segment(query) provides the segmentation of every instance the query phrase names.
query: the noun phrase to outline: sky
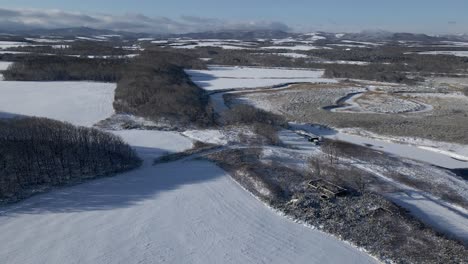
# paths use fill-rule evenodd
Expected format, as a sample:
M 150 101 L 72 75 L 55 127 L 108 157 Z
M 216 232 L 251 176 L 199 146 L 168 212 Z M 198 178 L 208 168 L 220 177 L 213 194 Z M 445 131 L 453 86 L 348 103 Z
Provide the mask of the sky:
M 228 1 L 217 0 L 92 0 L 67 1 L 63 0 L 0 0 L 0 27 L 55 27 L 68 26 L 114 27 L 112 29 L 146 31 L 165 33 L 171 32 L 180 33 L 191 31 L 200 31 L 230 29 L 277 29 L 301 32 L 319 30 L 339 32 L 355 32 L 365 30 L 381 30 L 435 34 L 452 33 L 468 33 L 468 0 L 462 0 L 343 0 L 232 0 Z

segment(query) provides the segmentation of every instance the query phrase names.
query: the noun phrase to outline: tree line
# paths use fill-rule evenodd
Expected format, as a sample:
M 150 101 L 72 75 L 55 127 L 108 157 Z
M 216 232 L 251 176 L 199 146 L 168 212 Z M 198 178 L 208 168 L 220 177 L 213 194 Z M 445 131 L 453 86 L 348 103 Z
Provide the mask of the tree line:
M 67 81 L 86 80 L 106 82 L 115 82 L 121 78 L 123 65 L 126 61 L 119 59 L 105 59 L 83 58 L 64 56 L 50 56 L 32 55 L 14 63 L 3 73 L 5 80 L 24 81 Z
M 92 128 L 76 127 L 70 124 L 43 118 L 28 117 L 24 118 L 6 119 L 0 120 L 0 199 L 10 199 L 21 198 L 26 191 L 42 186 L 55 186 L 111 174 L 135 168 L 140 165 L 141 161 L 132 148 L 128 145 L 118 136 Z
M 209 102 L 209 98 L 203 89 L 200 88 L 191 81 L 189 76 L 184 71 L 185 68 L 200 68 L 204 67 L 203 62 L 194 56 L 185 55 L 175 52 L 155 50 L 144 51 L 139 57 L 132 60 L 125 68 L 125 73 L 118 83 L 115 93 L 114 107 L 116 111 L 120 112 L 129 113 L 148 118 L 155 121 L 167 120 L 180 124 L 195 124 L 203 126 L 209 125 L 213 123 L 213 114 Z

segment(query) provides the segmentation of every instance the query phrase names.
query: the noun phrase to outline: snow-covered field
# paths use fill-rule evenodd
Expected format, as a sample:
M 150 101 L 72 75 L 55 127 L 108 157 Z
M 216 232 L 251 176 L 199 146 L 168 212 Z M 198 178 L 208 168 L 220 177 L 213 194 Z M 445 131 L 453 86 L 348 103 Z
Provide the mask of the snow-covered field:
M 126 130 L 111 132 L 120 136 L 134 147 L 144 160 L 143 166 L 136 170 L 70 187 L 60 188 L 0 209 L 0 263 L 180 263 L 376 263 L 375 259 L 348 244 L 326 234 L 294 222 L 271 210 L 232 180 L 225 172 L 213 164 L 205 161 L 182 161 L 152 166 L 153 159 L 166 153 L 182 151 L 193 146 L 192 140 L 176 132 Z M 115 84 L 108 84 L 84 82 L 0 82 L 0 112 L 47 117 L 89 126 L 113 114 L 112 106 Z M 214 137 L 214 131 L 197 132 L 193 131 L 187 135 L 197 138 Z M 219 143 L 223 143 L 223 135 L 219 134 Z
M 272 46 L 262 47 L 262 49 L 277 50 L 297 50 L 306 51 L 320 49 L 331 49 L 327 47 L 322 47 L 306 45 L 295 45 L 293 46 Z
M 4 71 L 5 70 L 12 64 L 14 63 L 12 62 L 0 61 L 0 71 Z
M 13 65 L 13 62 L 0 61 L 0 72 L 6 70 L 12 63 Z M 3 81 L 3 75 L 0 73 L 0 81 Z
M 111 116 L 114 112 L 112 105 L 114 98 L 114 92 L 116 85 L 111 83 L 79 82 L 28 82 L 2 81 L 0 84 L 0 116 L 12 114 L 45 117 L 69 122 L 76 125 L 91 126 L 97 122 Z
M 172 43 L 168 45 L 168 47 L 184 49 L 193 49 L 201 47 L 217 47 L 225 49 L 237 50 L 242 49 L 247 49 L 255 47 L 258 44 L 251 42 L 247 42 L 236 40 L 230 40 L 208 39 L 203 40 L 185 39 L 171 39 Z M 162 42 L 164 41 L 152 41 L 152 43 L 157 44 L 165 44 L 169 41 Z
M 432 106 L 413 99 L 381 92 L 367 92 L 353 95 L 344 102 L 345 106 L 332 109 L 332 111 L 337 112 L 369 113 L 389 113 L 393 114 L 400 113 L 404 113 L 427 112 L 433 110 Z
M 202 161 L 184 161 L 154 166 L 150 165 L 153 158 L 166 152 L 180 151 L 191 147 L 192 143 L 179 134 L 171 132 L 147 131 L 121 131 L 116 133 L 135 146 L 140 155 L 146 159 L 142 168 L 110 178 L 102 179 L 36 196 L 18 204 L 2 209 L 0 213 L 0 242 L 4 245 L 0 249 L 0 263 L 161 263 L 375 263 L 376 261 L 359 250 L 328 235 L 293 222 L 272 211 L 239 186 L 223 171 L 211 163 Z
M 368 131 L 364 131 L 361 129 L 352 128 L 354 129 L 346 128 L 348 129 L 341 129 L 340 131 L 345 133 L 358 135 L 383 141 L 392 142 L 400 144 L 411 145 L 425 150 L 439 153 L 453 158 L 462 161 L 468 162 L 468 146 L 454 143 L 436 141 L 420 138 L 405 137 L 387 136 L 379 135 Z
M 16 47 L 31 46 L 31 44 L 26 42 L 22 42 L 6 41 L 0 41 L 0 49 L 12 48 Z
M 430 164 L 450 169 L 467 168 L 468 166 L 468 162 L 452 158 L 451 156 L 417 147 L 412 145 L 402 144 L 370 138 L 362 136 L 349 134 L 330 129 L 320 127 L 301 124 L 290 124 L 297 129 L 302 129 L 318 135 L 324 136 L 324 137 L 343 141 L 365 146 L 370 146 L 371 148 L 385 152 L 399 156 L 424 162 Z
M 185 70 L 187 72 L 195 83 L 204 89 L 209 91 L 239 88 L 253 88 L 271 86 L 289 83 L 301 82 L 320 83 L 334 83 L 338 81 L 331 79 L 322 78 L 323 71 L 319 70 L 292 69 L 280 68 L 265 68 L 243 67 L 234 67 L 212 66 L 207 70 Z
M 420 52 L 417 54 L 430 55 L 451 55 L 461 57 L 468 57 L 468 51 L 430 51 L 426 52 Z
M 305 54 L 296 53 L 292 52 L 289 52 L 285 53 L 268 53 L 272 55 L 283 56 L 293 58 L 305 58 L 309 57 Z

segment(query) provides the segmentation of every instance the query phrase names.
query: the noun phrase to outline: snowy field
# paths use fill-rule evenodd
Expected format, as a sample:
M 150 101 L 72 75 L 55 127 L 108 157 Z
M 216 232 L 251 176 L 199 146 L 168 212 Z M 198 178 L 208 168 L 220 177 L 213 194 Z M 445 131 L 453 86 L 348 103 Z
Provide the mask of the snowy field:
M 401 144 L 355 135 L 345 133 L 330 129 L 301 124 L 290 124 L 295 129 L 302 129 L 317 135 L 320 135 L 327 138 L 344 141 L 363 146 L 369 146 L 373 149 L 382 151 L 399 156 L 420 161 L 437 166 L 450 169 L 468 168 L 468 162 L 455 159 L 448 155 L 441 153 L 424 149 L 413 145 Z
M 336 80 L 323 78 L 323 70 L 306 70 L 302 69 L 270 68 L 237 67 L 209 66 L 209 70 L 185 70 L 191 76 L 192 80 L 203 89 L 212 91 L 239 88 L 246 88 L 244 89 L 279 85 L 283 84 L 299 82 L 322 83 L 336 83 Z
M 0 49 L 12 48 L 19 47 L 27 46 L 31 46 L 31 44 L 26 42 L 22 42 L 4 41 L 0 41 Z
M 432 106 L 413 99 L 409 99 L 403 96 L 393 95 L 388 93 L 378 92 L 366 92 L 353 95 L 343 102 L 344 106 L 332 109 L 331 111 L 336 112 L 368 113 L 392 114 L 403 113 L 429 112 L 434 109 Z
M 174 43 L 172 43 L 166 46 L 173 48 L 188 49 L 193 49 L 201 47 L 218 47 L 224 49 L 236 50 L 254 48 L 258 43 L 240 41 L 238 40 L 229 40 L 207 39 L 203 40 L 183 39 L 173 39 Z M 152 43 L 159 44 L 165 44 L 169 41 L 162 42 L 164 41 L 152 41 Z
M 153 131 L 123 131 L 118 133 L 131 143 L 146 160 L 142 168 L 110 178 L 102 179 L 36 196 L 18 204 L 3 209 L 0 213 L 0 242 L 4 245 L 0 249 L 0 263 L 154 263 L 369 263 L 377 262 L 362 252 L 326 234 L 288 220 L 267 207 L 238 185 L 223 171 L 211 163 L 202 161 L 184 161 L 153 166 L 150 161 L 161 153 L 179 151 L 191 147 L 191 142 L 176 133 Z
M 265 54 L 259 53 L 259 55 L 272 55 L 283 56 L 293 58 L 306 58 L 309 56 L 305 54 L 296 53 L 292 52 L 287 52 L 289 53 L 267 53 Z
M 135 148 L 144 161 L 141 168 L 112 177 L 95 180 L 71 187 L 59 188 L 0 209 L 0 244 L 0 263 L 156 263 L 376 263 L 375 259 L 348 244 L 326 234 L 294 222 L 271 210 L 232 180 L 228 174 L 213 164 L 205 161 L 181 161 L 153 166 L 152 162 L 155 158 L 167 153 L 183 151 L 193 146 L 192 140 L 176 132 L 127 130 L 111 132 L 120 136 Z M 7 113 L 48 117 L 76 124 L 89 126 L 113 114 L 112 104 L 115 84 L 83 82 L 0 82 L 0 112 Z M 189 136 L 196 138 L 219 136 L 219 143 L 223 143 L 223 135 L 214 131 L 188 132 Z
M 12 63 L 13 65 L 13 62 L 0 61 L 0 72 L 6 70 Z M 2 74 L 0 73 L 0 81 L 4 81 L 2 80 L 4 79 Z
M 275 50 L 298 50 L 305 51 L 321 49 L 331 49 L 327 47 L 322 47 L 306 45 L 295 45 L 293 46 L 272 46 L 262 47 L 262 49 Z
M 468 57 L 468 51 L 430 51 L 426 52 L 420 52 L 417 54 L 428 55 L 451 55 L 459 57 Z
M 0 61 L 0 71 L 4 71 L 5 70 L 12 64 L 14 63 L 12 62 Z
M 111 83 L 79 82 L 30 82 L 2 81 L 0 84 L 0 116 L 10 115 L 12 114 L 45 117 L 62 121 L 66 121 L 76 125 L 91 126 L 97 122 L 111 116 L 114 112 L 112 105 L 114 98 L 114 92 L 116 85 Z

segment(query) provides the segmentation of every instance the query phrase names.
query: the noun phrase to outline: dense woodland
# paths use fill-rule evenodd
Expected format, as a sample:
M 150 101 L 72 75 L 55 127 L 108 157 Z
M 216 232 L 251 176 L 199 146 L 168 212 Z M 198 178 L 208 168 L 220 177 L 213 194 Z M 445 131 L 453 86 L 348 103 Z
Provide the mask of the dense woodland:
M 43 118 L 19 118 L 15 119 L 0 119 L 0 199 L 16 200 L 49 186 L 56 186 L 115 173 L 131 169 L 139 166 L 141 162 L 131 147 L 124 143 L 120 137 L 96 129 L 81 127 L 76 127 L 70 124 Z
M 225 123 L 228 125 L 237 125 L 248 126 L 252 127 L 255 133 L 265 138 L 268 144 L 280 144 L 281 141 L 278 136 L 278 130 L 282 127 L 288 126 L 284 117 L 279 115 L 264 111 L 264 110 L 256 108 L 254 106 L 243 104 L 239 104 L 233 106 L 223 115 Z
M 9 48 L 9 50 L 22 52 L 39 53 L 46 54 L 67 55 L 84 56 L 88 55 L 101 56 L 120 56 L 135 53 L 134 51 L 130 50 L 123 49 L 119 43 L 109 42 L 104 42 L 88 41 L 80 40 L 82 41 L 66 42 L 59 44 L 55 44 L 52 47 L 50 44 L 44 45 L 25 46 L 19 47 Z
M 211 108 L 209 105 L 209 99 L 204 90 L 195 85 L 184 71 L 184 68 L 201 68 L 205 65 L 196 57 L 184 55 L 174 52 L 152 51 L 146 51 L 140 56 L 134 59 L 128 64 L 123 77 L 118 83 L 115 96 L 114 107 L 118 112 L 130 113 L 157 121 L 166 120 L 174 121 L 177 123 L 187 124 L 189 123 L 204 126 L 212 124 L 213 120 L 213 116 Z
M 124 60 L 118 59 L 97 59 L 81 58 L 65 56 L 29 56 L 20 61 L 14 63 L 3 73 L 5 80 L 26 81 L 68 81 L 85 80 L 107 82 L 115 82 L 121 78 Z

